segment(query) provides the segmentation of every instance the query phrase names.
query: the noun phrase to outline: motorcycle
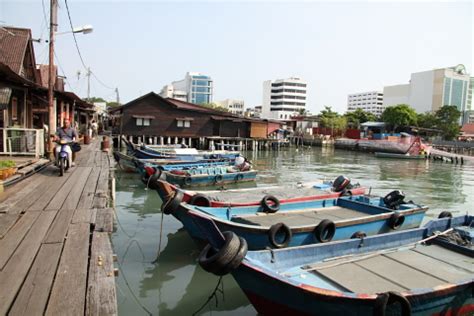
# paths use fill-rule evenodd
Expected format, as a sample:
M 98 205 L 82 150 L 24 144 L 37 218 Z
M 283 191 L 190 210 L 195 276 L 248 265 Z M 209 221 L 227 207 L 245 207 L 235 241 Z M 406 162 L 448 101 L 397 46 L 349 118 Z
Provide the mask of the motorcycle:
M 63 176 L 65 171 L 67 171 L 72 165 L 72 151 L 70 145 L 73 143 L 69 141 L 64 139 L 61 139 L 57 141 L 58 146 L 56 146 L 55 151 L 56 165 L 59 167 L 60 171 L 60 176 Z

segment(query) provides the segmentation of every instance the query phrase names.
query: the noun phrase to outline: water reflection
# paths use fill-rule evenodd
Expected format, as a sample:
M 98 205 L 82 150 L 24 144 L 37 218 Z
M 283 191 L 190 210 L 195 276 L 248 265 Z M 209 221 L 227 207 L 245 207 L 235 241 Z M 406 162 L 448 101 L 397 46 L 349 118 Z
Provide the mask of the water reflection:
M 156 192 L 145 189 L 138 175 L 117 172 L 117 185 L 116 204 L 118 229 L 113 235 L 114 250 L 118 255 L 121 272 L 117 280 L 117 288 L 120 315 L 189 315 L 198 310 L 207 299 L 216 285 L 218 278 L 205 272 L 196 264 L 198 249 L 177 220 L 170 216 L 163 216 L 163 225 L 161 251 L 156 262 L 162 216 L 160 211 L 161 201 Z M 319 179 L 333 179 L 342 174 L 346 175 L 371 189 L 374 194 L 384 195 L 395 189 L 403 189 L 409 198 L 420 204 L 426 204 L 431 206 L 426 218 L 435 217 L 441 210 L 453 210 L 458 213 L 464 213 L 474 206 L 474 168 L 470 166 L 458 166 L 437 162 L 406 160 L 379 159 L 365 153 L 336 150 L 330 147 L 324 148 L 305 148 L 253 153 L 246 153 L 259 173 L 257 184 L 250 184 L 259 186 L 312 181 Z M 224 280 L 224 301 L 220 295 L 217 307 L 214 301 L 201 311 L 202 316 L 211 314 L 221 315 L 256 315 L 255 311 L 233 279 L 228 275 Z

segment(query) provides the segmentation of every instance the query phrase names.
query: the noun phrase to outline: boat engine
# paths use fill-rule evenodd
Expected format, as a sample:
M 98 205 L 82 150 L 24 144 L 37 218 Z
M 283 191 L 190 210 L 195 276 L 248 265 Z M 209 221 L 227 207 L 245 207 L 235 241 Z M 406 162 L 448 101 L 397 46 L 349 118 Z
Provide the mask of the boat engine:
M 392 209 L 396 209 L 400 204 L 404 203 L 405 194 L 401 191 L 399 190 L 395 190 L 386 195 L 383 199 L 384 204 L 389 208 Z
M 350 183 L 350 179 L 342 175 L 341 175 L 334 180 L 332 185 L 335 192 L 341 192 L 348 187 Z

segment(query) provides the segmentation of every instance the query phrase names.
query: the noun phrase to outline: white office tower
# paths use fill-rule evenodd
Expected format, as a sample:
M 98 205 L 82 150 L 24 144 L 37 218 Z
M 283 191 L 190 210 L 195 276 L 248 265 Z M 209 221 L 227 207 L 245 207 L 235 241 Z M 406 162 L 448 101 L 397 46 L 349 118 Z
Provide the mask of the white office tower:
M 288 120 L 297 115 L 306 109 L 307 89 L 307 84 L 299 78 L 293 77 L 286 79 L 279 79 L 274 81 L 270 80 L 263 82 L 262 118 L 282 120 Z
M 348 95 L 347 111 L 352 112 L 358 109 L 362 109 L 363 111 L 371 113 L 377 116 L 380 116 L 384 110 L 383 105 L 383 93 L 376 91 L 369 91 L 371 92 L 356 93 Z

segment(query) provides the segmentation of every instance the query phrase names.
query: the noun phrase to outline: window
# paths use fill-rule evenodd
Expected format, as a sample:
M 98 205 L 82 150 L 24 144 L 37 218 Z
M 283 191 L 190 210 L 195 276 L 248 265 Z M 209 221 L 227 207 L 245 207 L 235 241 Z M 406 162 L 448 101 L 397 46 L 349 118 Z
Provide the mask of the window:
M 177 122 L 177 127 L 184 128 L 190 128 L 190 124 L 191 122 L 190 120 L 186 120 L 178 119 Z
M 150 126 L 151 119 L 149 118 L 136 118 L 136 126 Z

